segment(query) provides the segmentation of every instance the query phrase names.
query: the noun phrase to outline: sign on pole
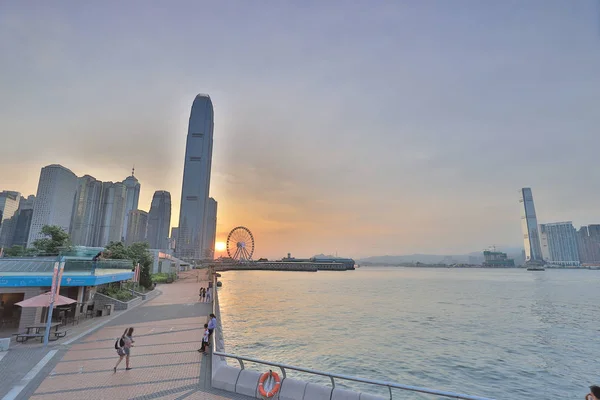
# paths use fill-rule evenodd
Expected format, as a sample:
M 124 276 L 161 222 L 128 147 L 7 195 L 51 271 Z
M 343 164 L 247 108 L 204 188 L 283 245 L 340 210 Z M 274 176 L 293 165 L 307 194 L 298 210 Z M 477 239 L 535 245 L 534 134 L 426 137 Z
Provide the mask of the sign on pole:
M 140 264 L 138 263 L 135 268 L 134 277 L 134 282 L 139 282 L 140 274 Z
M 47 318 L 46 324 L 46 328 L 44 334 L 44 347 L 47 346 L 52 322 L 52 317 L 55 299 L 57 295 L 59 295 L 60 286 L 65 264 L 63 257 L 60 262 L 55 262 L 54 267 L 52 284 L 50 297 L 50 301 Z

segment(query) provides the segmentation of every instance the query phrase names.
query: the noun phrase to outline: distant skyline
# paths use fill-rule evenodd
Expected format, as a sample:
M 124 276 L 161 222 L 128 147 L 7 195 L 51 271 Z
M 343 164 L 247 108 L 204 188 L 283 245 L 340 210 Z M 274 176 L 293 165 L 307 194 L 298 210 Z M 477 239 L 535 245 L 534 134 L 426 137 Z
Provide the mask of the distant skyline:
M 460 254 L 495 246 L 522 247 L 518 189 L 526 186 L 534 189 L 538 222 L 572 221 L 576 227 L 600 222 L 600 171 L 593 163 L 600 148 L 600 73 L 600 10 L 597 0 L 570 2 L 554 0 L 479 2 L 474 0 L 389 2 L 306 2 L 182 1 L 175 3 L 134 0 L 127 2 L 4 2 L 0 4 L 0 53 L 9 54 L 0 65 L 0 189 L 35 195 L 41 167 L 59 163 L 79 176 L 90 175 L 101 181 L 122 181 L 133 168 L 141 186 L 139 208 L 148 211 L 154 191 L 163 189 L 172 193 L 172 227 L 178 224 L 189 107 L 197 93 L 209 93 L 214 105 L 214 142 L 210 196 L 219 202 L 217 241 L 224 241 L 229 230 L 242 224 L 256 236 L 256 257 L 309 256 L 320 253 L 354 257 L 419 253 Z

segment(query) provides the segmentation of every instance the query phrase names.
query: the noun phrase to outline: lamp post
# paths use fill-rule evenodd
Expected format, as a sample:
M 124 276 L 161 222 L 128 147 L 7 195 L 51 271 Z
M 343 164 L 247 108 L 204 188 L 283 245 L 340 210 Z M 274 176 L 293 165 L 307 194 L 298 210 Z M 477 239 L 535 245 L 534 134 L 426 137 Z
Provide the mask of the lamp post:
M 56 296 L 59 295 L 61 281 L 64 269 L 65 264 L 65 260 L 64 256 L 59 256 L 58 261 L 54 265 L 53 278 L 50 297 L 50 301 L 46 324 L 46 327 L 44 335 L 44 347 L 47 347 L 51 328 L 53 310 Z

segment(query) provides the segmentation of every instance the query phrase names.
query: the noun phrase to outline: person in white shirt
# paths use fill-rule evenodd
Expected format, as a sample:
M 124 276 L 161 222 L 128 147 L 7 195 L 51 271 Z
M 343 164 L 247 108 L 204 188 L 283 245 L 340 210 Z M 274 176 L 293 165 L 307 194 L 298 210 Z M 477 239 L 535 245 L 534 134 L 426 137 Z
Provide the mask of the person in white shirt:
M 202 345 L 198 352 L 202 352 L 203 354 L 207 354 L 206 349 L 209 345 L 209 335 L 208 324 L 204 324 L 204 330 L 202 342 Z

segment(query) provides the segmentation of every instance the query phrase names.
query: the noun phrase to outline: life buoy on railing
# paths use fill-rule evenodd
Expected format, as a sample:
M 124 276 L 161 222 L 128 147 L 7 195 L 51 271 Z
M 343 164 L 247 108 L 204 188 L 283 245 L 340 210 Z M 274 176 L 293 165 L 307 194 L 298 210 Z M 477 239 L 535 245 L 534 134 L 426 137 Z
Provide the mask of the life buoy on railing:
M 270 371 L 265 373 L 261 375 L 258 386 L 259 392 L 263 397 L 270 398 L 274 396 L 279 390 L 281 386 L 281 380 L 278 374 L 270 370 Z M 274 382 L 275 382 L 269 390 L 269 388 L 265 388 L 265 384 L 270 376 Z M 270 379 L 267 383 L 271 383 Z

